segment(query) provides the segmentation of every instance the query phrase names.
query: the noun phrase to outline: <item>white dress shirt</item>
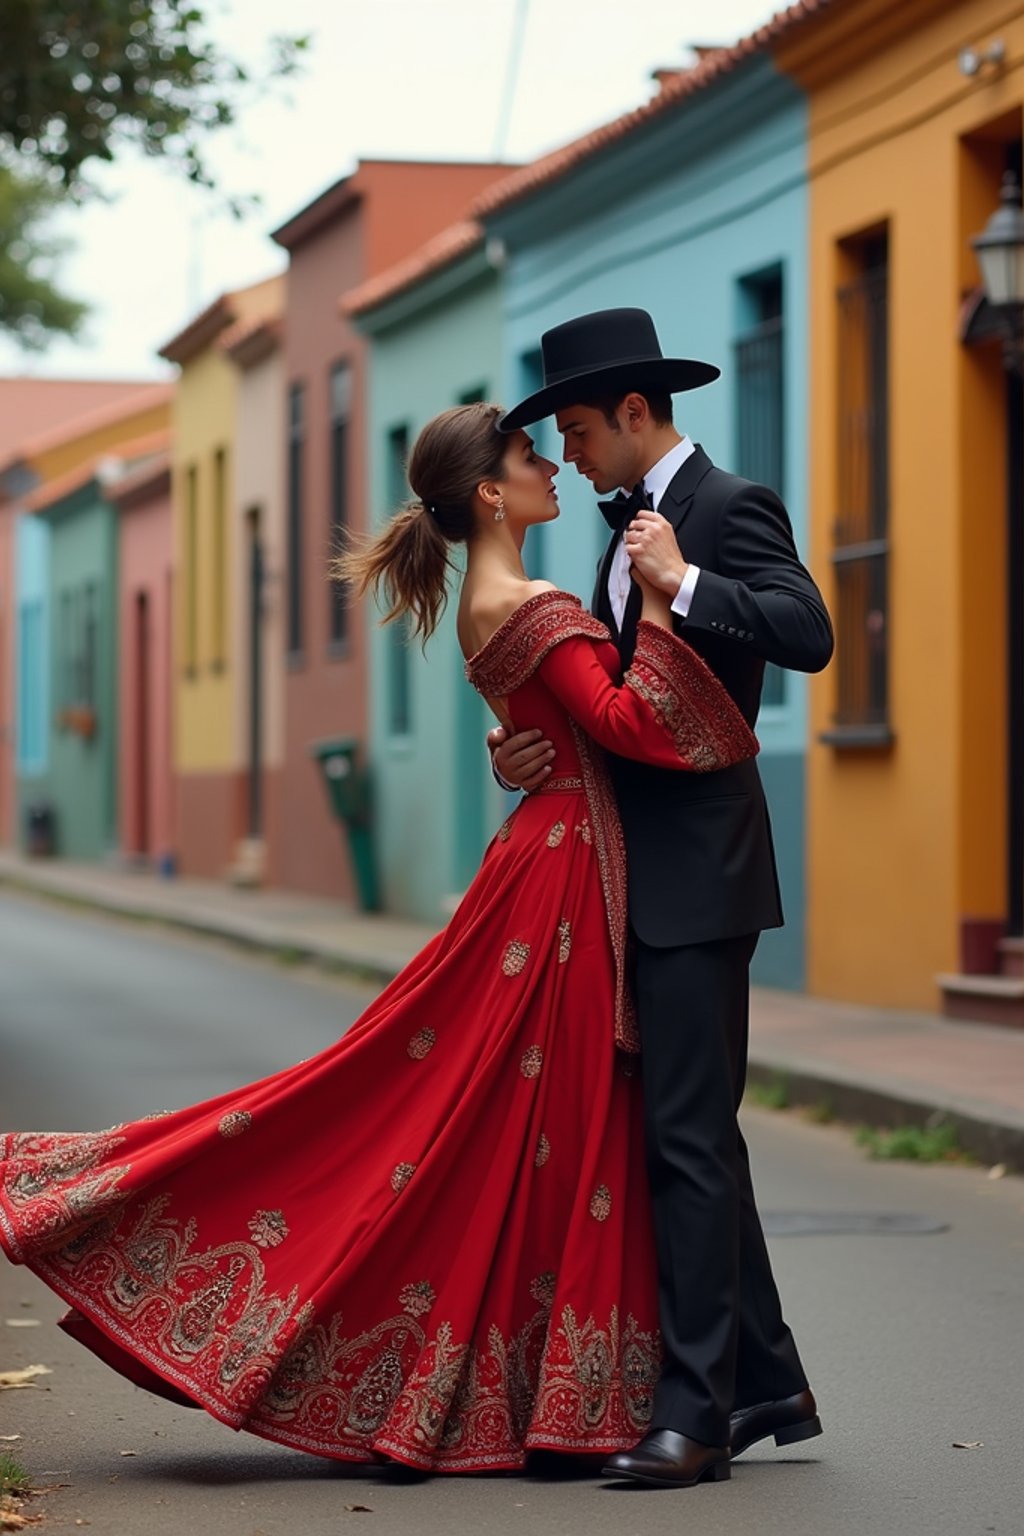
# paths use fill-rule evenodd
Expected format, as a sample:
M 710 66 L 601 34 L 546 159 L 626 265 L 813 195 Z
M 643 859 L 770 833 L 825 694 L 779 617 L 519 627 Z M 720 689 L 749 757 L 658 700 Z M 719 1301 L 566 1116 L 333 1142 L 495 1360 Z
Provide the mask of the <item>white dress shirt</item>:
M 687 435 L 678 442 L 642 478 L 656 512 L 668 486 L 678 471 L 695 450 L 694 445 Z M 631 563 L 622 538 L 620 537 L 611 562 L 608 579 L 608 596 L 617 625 L 621 629 L 632 582 L 630 570 Z M 700 572 L 699 568 L 690 564 L 671 606 L 673 611 L 683 618 L 687 616 Z

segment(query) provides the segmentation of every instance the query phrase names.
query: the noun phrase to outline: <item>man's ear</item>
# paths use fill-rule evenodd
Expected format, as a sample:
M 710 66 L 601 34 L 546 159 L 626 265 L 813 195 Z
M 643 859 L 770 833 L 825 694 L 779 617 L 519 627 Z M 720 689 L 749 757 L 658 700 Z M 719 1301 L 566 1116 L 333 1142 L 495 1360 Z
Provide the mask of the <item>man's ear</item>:
M 638 392 L 631 392 L 625 396 L 620 408 L 624 416 L 628 430 L 636 432 L 641 429 L 650 419 L 650 409 L 646 398 Z

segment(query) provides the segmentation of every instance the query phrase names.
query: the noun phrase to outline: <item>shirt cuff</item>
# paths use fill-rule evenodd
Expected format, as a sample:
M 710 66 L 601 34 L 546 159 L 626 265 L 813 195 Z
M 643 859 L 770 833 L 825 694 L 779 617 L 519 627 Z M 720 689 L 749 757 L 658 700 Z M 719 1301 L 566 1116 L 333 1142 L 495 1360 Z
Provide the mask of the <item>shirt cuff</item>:
M 500 773 L 497 768 L 492 753 L 491 758 L 491 769 L 492 775 L 497 784 L 504 790 L 510 793 L 519 793 L 519 786 L 509 783 Z
M 700 568 L 690 563 L 677 593 L 671 604 L 672 612 L 685 619 L 688 615 L 698 578 L 700 574 Z

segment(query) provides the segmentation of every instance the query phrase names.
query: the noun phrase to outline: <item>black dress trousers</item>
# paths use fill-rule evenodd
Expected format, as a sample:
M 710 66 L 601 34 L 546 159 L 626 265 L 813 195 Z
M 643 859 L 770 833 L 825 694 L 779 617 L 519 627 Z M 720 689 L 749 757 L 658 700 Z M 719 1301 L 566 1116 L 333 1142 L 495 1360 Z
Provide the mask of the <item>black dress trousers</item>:
M 654 1401 L 653 1426 L 674 1429 L 708 1445 L 727 1445 L 731 1410 L 798 1393 L 808 1385 L 792 1335 L 784 1321 L 753 1194 L 746 1146 L 736 1120 L 746 1074 L 750 964 L 758 934 L 706 943 L 657 949 L 635 940 L 635 984 L 641 1041 L 646 1135 L 659 1273 L 659 1302 L 665 1361 Z

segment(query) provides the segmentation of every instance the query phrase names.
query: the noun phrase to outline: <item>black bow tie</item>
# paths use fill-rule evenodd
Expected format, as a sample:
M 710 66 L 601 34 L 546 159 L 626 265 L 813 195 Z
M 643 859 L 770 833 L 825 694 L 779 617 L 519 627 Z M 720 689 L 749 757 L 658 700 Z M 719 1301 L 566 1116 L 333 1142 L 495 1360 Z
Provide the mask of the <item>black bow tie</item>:
M 611 500 L 597 502 L 603 517 L 614 532 L 619 533 L 640 509 L 653 510 L 653 499 L 641 479 L 627 496 L 621 491 Z

